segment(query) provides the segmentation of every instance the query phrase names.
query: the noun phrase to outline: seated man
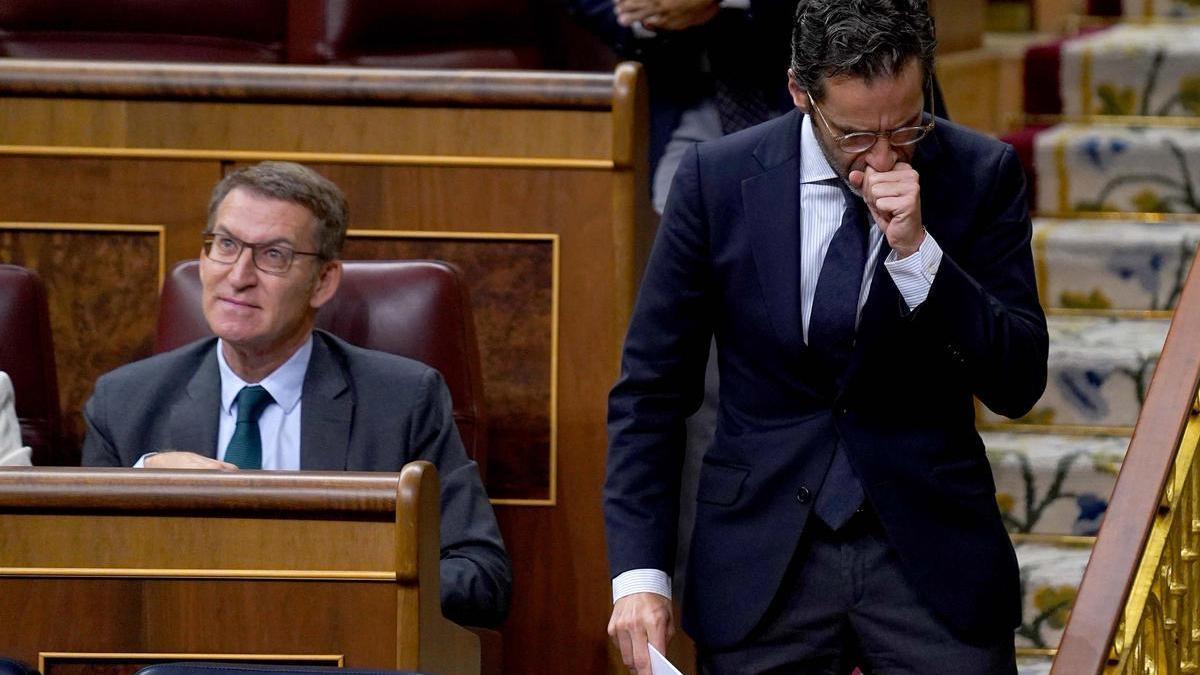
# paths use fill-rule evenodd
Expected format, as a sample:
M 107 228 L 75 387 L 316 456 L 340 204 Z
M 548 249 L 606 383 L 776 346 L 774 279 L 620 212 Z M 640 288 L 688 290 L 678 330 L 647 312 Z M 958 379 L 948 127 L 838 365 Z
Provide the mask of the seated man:
M 0 466 L 10 465 L 27 466 L 31 464 L 31 449 L 27 446 L 22 446 L 22 441 L 19 424 L 16 415 L 13 387 L 10 379 L 5 372 L 0 371 Z
M 203 314 L 216 336 L 128 365 L 102 376 L 84 410 L 88 429 L 83 451 L 83 465 L 157 468 L 399 471 L 406 462 L 422 459 L 435 463 L 441 482 L 441 598 L 444 615 L 460 624 L 494 626 L 508 613 L 512 570 L 475 463 L 467 456 L 454 423 L 449 393 L 438 371 L 410 359 L 356 347 L 314 327 L 317 310 L 335 295 L 343 269 L 338 257 L 347 232 L 347 204 L 339 187 L 307 168 L 291 163 L 266 162 L 232 173 L 217 184 L 210 200 L 200 262 Z

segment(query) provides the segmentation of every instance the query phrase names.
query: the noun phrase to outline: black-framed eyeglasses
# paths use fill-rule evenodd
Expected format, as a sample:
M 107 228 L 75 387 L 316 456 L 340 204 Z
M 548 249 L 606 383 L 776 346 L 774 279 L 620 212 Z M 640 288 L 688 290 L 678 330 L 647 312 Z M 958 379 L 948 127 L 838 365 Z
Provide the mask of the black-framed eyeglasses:
M 255 244 L 243 241 L 226 233 L 204 233 L 203 238 L 203 250 L 209 259 L 222 264 L 235 264 L 244 249 L 250 249 L 253 263 L 257 269 L 269 274 L 282 275 L 288 272 L 297 255 L 323 257 L 319 252 L 297 251 L 288 246 L 277 243 Z
M 924 138 L 935 127 L 935 104 L 930 90 L 930 118 L 928 124 L 901 127 L 891 130 L 854 132 L 846 134 L 836 134 L 825 116 L 813 99 L 810 93 L 806 92 L 812 107 L 820 118 L 832 139 L 842 151 L 851 154 L 863 153 L 873 147 L 879 138 L 885 138 L 892 147 L 903 147 L 915 144 Z

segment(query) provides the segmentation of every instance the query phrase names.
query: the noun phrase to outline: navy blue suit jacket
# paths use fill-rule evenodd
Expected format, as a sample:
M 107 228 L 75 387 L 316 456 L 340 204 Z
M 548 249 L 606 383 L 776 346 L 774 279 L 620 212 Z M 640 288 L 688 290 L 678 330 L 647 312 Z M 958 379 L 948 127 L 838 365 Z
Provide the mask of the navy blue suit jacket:
M 832 373 L 807 350 L 802 338 L 799 293 L 799 112 L 793 113 L 688 151 L 678 170 L 638 297 L 624 349 L 621 375 L 610 396 L 608 461 L 604 501 L 611 574 L 637 568 L 673 569 L 685 418 L 700 404 L 709 338 L 715 335 L 720 373 L 720 401 L 715 442 L 703 460 L 684 600 L 683 626 L 699 643 L 716 648 L 738 642 L 759 621 L 777 592 L 837 442 L 842 443 L 912 585 L 952 626 L 968 634 L 1011 627 L 1020 620 L 1018 568 L 995 501 L 995 486 L 974 421 L 974 396 L 997 413 L 1016 417 L 1030 410 L 1045 388 L 1048 337 L 1036 290 L 1024 177 L 1011 147 L 940 119 L 912 160 L 920 175 L 923 222 L 945 253 L 927 300 L 911 313 L 883 266 L 884 250 L 860 322 L 852 361 L 843 373 Z

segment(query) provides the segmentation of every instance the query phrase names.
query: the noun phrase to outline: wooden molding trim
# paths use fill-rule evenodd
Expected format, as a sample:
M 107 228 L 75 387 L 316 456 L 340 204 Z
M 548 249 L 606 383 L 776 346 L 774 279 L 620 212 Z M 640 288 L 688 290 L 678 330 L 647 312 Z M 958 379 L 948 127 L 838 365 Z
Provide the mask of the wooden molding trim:
M 500 168 L 590 170 L 612 171 L 615 165 L 612 160 L 545 157 L 506 157 L 431 155 L 398 155 L 388 154 L 226 150 L 216 149 L 136 148 L 77 146 L 42 146 L 0 145 L 0 156 L 172 160 L 192 160 L 240 162 L 256 162 L 268 160 L 278 160 L 312 164 L 344 164 L 473 168 Z
M 0 467 L 0 508 L 34 512 L 85 510 L 123 512 L 157 512 L 175 510 L 204 511 L 215 513 L 261 512 L 319 514 L 342 514 L 369 519 L 392 520 L 397 506 L 398 474 L 337 472 L 238 472 L 58 467 Z
M 291 661 L 310 663 L 315 662 L 324 662 L 342 669 L 346 663 L 344 654 L 325 655 L 319 654 L 254 654 L 232 653 L 173 653 L 111 652 L 38 652 L 38 672 L 46 673 L 47 660 L 97 660 L 120 661 L 132 660 L 139 661 L 169 661 L 184 660 L 207 661 L 219 660 L 284 662 Z
M 21 96 L 116 99 L 331 103 L 341 105 L 387 105 L 492 108 L 522 108 L 608 110 L 613 106 L 614 78 L 612 74 L 539 71 L 475 70 L 427 70 L 324 66 L 194 64 L 89 61 L 2 59 L 0 63 L 0 96 Z
M 166 264 L 166 227 L 162 225 L 71 223 L 8 222 L 0 222 L 0 231 L 64 232 L 96 233 L 145 234 L 152 234 L 158 237 L 157 253 L 158 257 L 158 287 L 161 288 L 165 276 Z
M 198 579 L 223 580 L 286 581 L 350 581 L 395 582 L 397 578 L 396 572 L 372 571 L 308 570 L 199 569 L 182 569 L 168 568 L 154 569 L 132 568 L 10 567 L 0 567 L 0 577 L 107 578 Z

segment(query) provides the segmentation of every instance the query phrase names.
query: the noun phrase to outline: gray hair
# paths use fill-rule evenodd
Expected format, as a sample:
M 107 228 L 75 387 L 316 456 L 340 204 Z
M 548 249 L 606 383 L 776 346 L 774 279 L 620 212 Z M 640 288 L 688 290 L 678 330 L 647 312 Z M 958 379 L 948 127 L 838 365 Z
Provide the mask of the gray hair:
M 336 260 L 340 254 L 348 227 L 348 205 L 345 195 L 336 184 L 307 167 L 291 162 L 265 161 L 253 166 L 240 169 L 226 176 L 214 187 L 208 206 L 206 231 L 211 233 L 219 205 L 233 189 L 242 188 L 258 196 L 275 199 L 300 205 L 312 212 L 318 224 L 319 254 L 325 260 Z
M 933 20 L 929 13 L 926 0 L 801 0 L 797 7 L 793 26 L 791 67 L 798 85 L 809 92 L 817 102 L 823 100 L 825 80 L 833 77 L 848 76 L 869 81 L 879 77 L 896 77 L 912 58 L 918 59 L 926 79 L 932 76 L 936 43 Z

